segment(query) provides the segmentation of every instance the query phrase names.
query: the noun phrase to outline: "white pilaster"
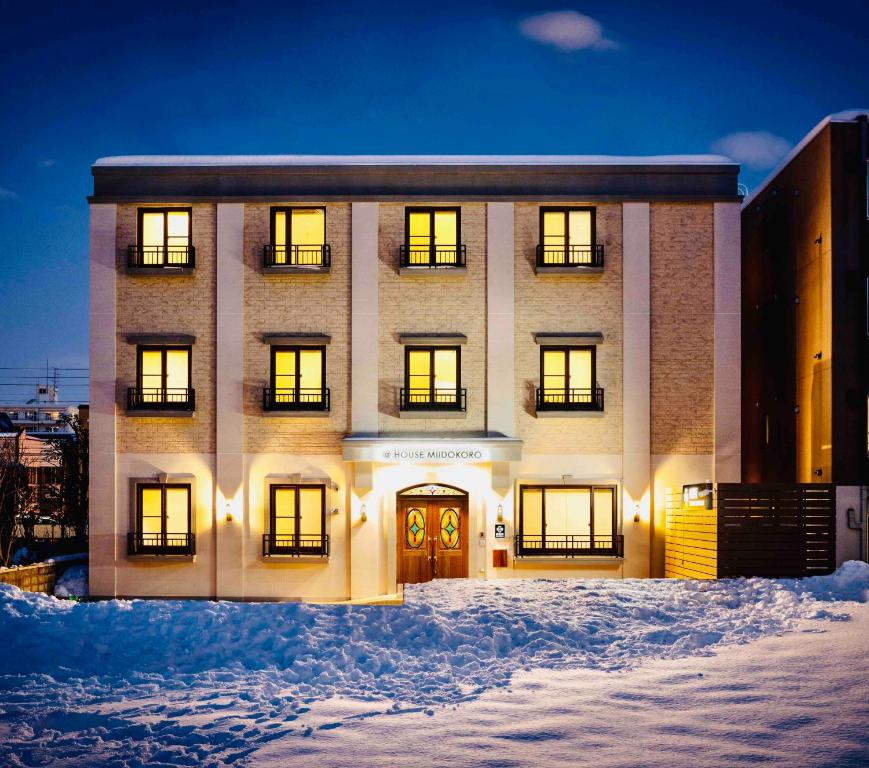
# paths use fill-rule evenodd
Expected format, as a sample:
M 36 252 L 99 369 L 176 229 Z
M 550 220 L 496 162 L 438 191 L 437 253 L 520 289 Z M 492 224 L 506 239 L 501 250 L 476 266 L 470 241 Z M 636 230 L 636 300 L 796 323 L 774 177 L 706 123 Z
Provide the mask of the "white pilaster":
M 651 520 L 651 459 L 650 452 L 651 414 L 650 367 L 651 338 L 650 333 L 650 208 L 648 203 L 624 203 L 623 208 L 623 496 L 623 522 L 625 537 L 625 577 L 647 576 L 656 569 L 650 562 L 653 524 Z M 660 534 L 661 551 L 653 556 L 660 559 L 663 568 L 663 530 Z
M 216 438 L 214 524 L 216 532 L 216 597 L 221 598 L 244 597 L 244 534 L 248 527 L 245 511 L 244 477 L 243 358 L 243 301 L 244 269 L 243 260 L 244 204 L 217 204 L 216 264 L 215 434 Z M 226 520 L 228 510 L 233 520 Z
M 90 232 L 89 381 L 90 425 L 89 483 L 89 572 L 90 594 L 98 596 L 114 596 L 116 592 L 116 565 L 121 543 L 118 530 L 116 488 L 116 300 L 117 251 L 116 240 L 117 206 L 113 204 L 91 204 L 90 209 Z
M 715 450 L 714 469 L 716 482 L 739 482 L 741 478 L 741 230 L 740 207 L 738 203 L 714 203 L 714 390 Z
M 489 432 L 498 432 L 510 436 L 515 435 L 515 383 L 514 268 L 514 203 L 490 202 L 487 207 L 487 427 Z
M 378 250 L 379 204 L 375 202 L 353 202 L 352 209 L 351 312 L 351 430 L 354 434 L 377 433 L 379 426 L 378 317 Z

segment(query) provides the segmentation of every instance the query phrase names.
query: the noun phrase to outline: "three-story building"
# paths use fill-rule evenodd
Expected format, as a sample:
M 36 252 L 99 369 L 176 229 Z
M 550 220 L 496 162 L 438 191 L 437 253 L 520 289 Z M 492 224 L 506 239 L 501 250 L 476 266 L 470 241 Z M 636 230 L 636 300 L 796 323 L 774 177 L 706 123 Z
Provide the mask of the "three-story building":
M 96 162 L 91 207 L 91 409 L 90 583 L 92 595 L 297 599 L 367 598 L 394 592 L 399 585 L 440 577 L 647 576 L 663 574 L 663 509 L 666 490 L 691 482 L 740 480 L 740 214 L 736 166 L 721 157 L 592 158 L 588 157 L 283 157 L 119 157 Z

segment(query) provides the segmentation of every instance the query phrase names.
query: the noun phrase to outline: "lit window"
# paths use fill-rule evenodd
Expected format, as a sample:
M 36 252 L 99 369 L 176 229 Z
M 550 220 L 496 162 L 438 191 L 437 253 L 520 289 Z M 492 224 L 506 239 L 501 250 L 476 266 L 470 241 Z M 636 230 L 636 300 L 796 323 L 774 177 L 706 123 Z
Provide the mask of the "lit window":
M 460 347 L 406 347 L 405 374 L 405 388 L 403 392 L 402 409 L 429 408 L 459 409 L 463 407 L 460 383 Z
M 615 488 L 610 486 L 521 486 L 517 543 L 517 556 L 540 554 L 573 556 L 582 555 L 621 554 L 621 538 L 617 533 L 617 525 Z
M 540 214 L 541 244 L 538 255 L 538 263 L 545 265 L 588 266 L 596 264 L 595 231 L 595 208 L 576 208 L 564 209 L 542 208 Z
M 324 262 L 324 252 L 326 248 L 326 208 L 271 208 L 271 241 L 272 263 L 276 265 L 301 266 L 321 266 Z
M 137 266 L 187 266 L 191 264 L 191 209 L 151 209 L 139 209 L 139 245 L 138 252 L 140 261 Z
M 138 347 L 137 384 L 135 395 L 135 407 L 193 407 L 193 391 L 190 387 L 191 369 L 191 346 L 172 346 L 160 347 L 146 346 Z
M 538 392 L 537 409 L 550 409 L 603 410 L 602 391 L 596 384 L 596 349 L 593 345 L 584 347 L 541 347 L 541 387 Z
M 325 530 L 325 486 L 320 484 L 272 484 L 270 488 L 270 501 L 269 530 L 264 536 L 263 556 L 276 555 L 306 555 L 323 556 L 328 555 L 328 537 Z
M 460 208 L 406 208 L 406 239 L 403 251 L 403 261 L 405 266 L 457 266 L 462 264 L 462 247 L 460 243 Z
M 266 407 L 278 410 L 283 408 L 294 409 L 328 409 L 328 391 L 325 386 L 326 378 L 326 360 L 325 347 L 280 347 L 274 346 L 271 353 L 271 389 L 267 390 Z
M 161 483 L 141 483 L 136 486 L 136 518 L 135 531 L 130 535 L 129 546 L 129 554 L 193 554 L 193 535 L 191 531 L 191 484 Z

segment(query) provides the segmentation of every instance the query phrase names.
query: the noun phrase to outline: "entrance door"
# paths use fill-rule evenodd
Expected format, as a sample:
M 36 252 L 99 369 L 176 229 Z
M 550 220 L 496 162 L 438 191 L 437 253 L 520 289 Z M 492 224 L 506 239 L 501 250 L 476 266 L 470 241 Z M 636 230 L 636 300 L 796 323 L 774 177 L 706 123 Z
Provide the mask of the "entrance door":
M 403 583 L 420 583 L 436 578 L 468 578 L 468 526 L 467 499 L 460 497 L 415 497 L 411 498 L 400 498 L 397 507 L 398 582 Z

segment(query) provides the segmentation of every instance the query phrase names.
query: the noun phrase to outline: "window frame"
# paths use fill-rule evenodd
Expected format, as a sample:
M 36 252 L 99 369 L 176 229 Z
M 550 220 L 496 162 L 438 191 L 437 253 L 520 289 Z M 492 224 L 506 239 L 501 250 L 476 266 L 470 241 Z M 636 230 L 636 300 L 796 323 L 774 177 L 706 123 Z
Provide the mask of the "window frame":
M 406 394 L 406 405 L 410 406 L 410 409 L 431 410 L 439 408 L 446 410 L 457 409 L 461 408 L 462 373 L 461 358 L 461 345 L 405 345 L 404 364 L 404 386 Z M 435 355 L 436 351 L 456 351 L 456 384 L 454 401 L 438 402 L 435 398 Z M 424 402 L 415 402 L 411 404 L 410 397 L 411 388 L 410 383 L 410 352 L 429 352 L 430 357 L 429 376 L 429 399 Z
M 275 243 L 276 226 L 275 223 L 277 213 L 285 213 L 287 216 L 287 241 L 286 245 L 291 247 L 295 245 L 292 238 L 293 211 L 300 210 L 318 210 L 323 212 L 323 243 L 318 247 L 324 247 L 328 242 L 328 234 L 327 207 L 323 205 L 304 206 L 296 205 L 294 206 L 274 206 L 270 207 L 270 238 L 269 243 L 274 249 Z M 311 244 L 311 249 L 318 246 Z
M 270 383 L 273 406 L 278 405 L 277 397 L 276 370 L 276 353 L 281 352 L 293 352 L 295 356 L 295 397 L 291 400 L 282 404 L 298 406 L 305 404 L 301 397 L 300 379 L 301 375 L 300 364 L 300 352 L 305 351 L 319 351 L 321 356 L 321 396 L 319 400 L 310 402 L 307 404 L 325 407 L 328 400 L 326 381 L 326 345 L 292 345 L 272 344 L 270 350 Z
M 404 227 L 404 244 L 409 266 L 434 267 L 449 267 L 460 266 L 461 259 L 460 255 L 462 240 L 461 213 L 461 206 L 405 206 Z M 456 242 L 450 245 L 455 248 L 455 260 L 451 262 L 438 262 L 435 238 L 435 215 L 439 212 L 454 212 L 456 216 Z M 412 213 L 429 213 L 429 229 L 430 233 L 429 256 L 428 262 L 410 263 L 410 254 L 412 245 L 410 241 L 410 217 Z
M 619 523 L 618 486 L 614 484 L 573 484 L 569 485 L 554 483 L 520 483 L 516 542 L 515 553 L 517 557 L 528 556 L 550 556 L 564 554 L 569 557 L 586 556 L 610 556 L 621 551 L 617 540 L 621 535 Z M 566 548 L 560 548 L 555 551 L 546 547 L 546 490 L 588 490 L 590 495 L 590 511 L 589 547 L 585 549 L 574 549 L 574 554 L 570 554 Z M 607 489 L 612 495 L 612 533 L 610 537 L 613 546 L 598 549 L 594 548 L 594 492 Z M 522 543 L 524 536 L 524 518 L 525 490 L 541 490 L 541 547 L 525 548 Z M 568 535 L 583 536 L 579 533 Z
M 268 530 L 264 535 L 263 556 L 284 555 L 297 556 L 308 555 L 318 557 L 326 557 L 329 553 L 326 510 L 326 496 L 327 488 L 325 483 L 286 483 L 278 482 L 269 484 Z M 319 488 L 321 495 L 320 524 L 320 538 L 321 542 L 319 547 L 307 547 L 302 545 L 300 539 L 303 535 L 300 531 L 301 512 L 300 497 L 301 489 Z M 275 529 L 275 500 L 277 491 L 283 489 L 294 489 L 295 503 L 293 545 L 277 545 Z
M 596 206 L 539 206 L 539 217 L 538 266 L 545 267 L 570 267 L 574 268 L 589 267 L 598 267 L 597 260 L 597 245 Z M 571 261 L 569 257 L 571 246 L 581 247 L 587 244 L 570 243 L 569 214 L 573 211 L 584 211 L 590 213 L 590 237 L 591 241 L 587 246 L 590 250 L 589 263 Z M 544 223 L 546 213 L 562 213 L 564 218 L 564 245 L 559 249 L 555 246 L 547 246 Z M 546 261 L 546 251 L 558 253 L 560 249 L 561 260 L 557 261 Z
M 167 207 L 139 207 L 137 210 L 137 244 L 141 247 L 145 247 L 142 240 L 143 232 L 143 218 L 145 213 L 162 213 L 164 222 L 163 227 L 163 241 L 164 255 L 168 247 L 168 240 L 169 236 L 168 225 L 168 214 L 172 212 L 186 212 L 188 216 L 187 248 L 192 248 L 192 226 L 193 210 L 192 206 L 171 206 Z
M 193 491 L 192 482 L 181 482 L 171 481 L 163 483 L 155 480 L 136 482 L 135 487 L 135 510 L 133 535 L 137 541 L 136 551 L 140 554 L 195 554 L 193 523 Z M 167 531 L 166 491 L 172 488 L 185 488 L 187 492 L 187 531 L 188 543 L 184 545 L 168 545 L 168 537 L 175 532 L 177 536 L 180 532 Z M 161 522 L 160 543 L 153 545 L 146 545 L 143 539 L 142 512 L 143 492 L 148 489 L 161 489 Z
M 187 396 L 185 403 L 189 402 L 193 391 L 192 382 L 192 345 L 177 345 L 173 344 L 159 345 L 145 345 L 139 344 L 136 349 L 136 387 L 143 398 L 144 390 L 142 378 L 142 359 L 144 351 L 161 351 L 161 390 L 163 394 L 162 400 L 152 403 L 157 407 L 163 407 L 172 403 L 166 399 L 167 357 L 167 352 L 186 350 L 188 360 L 187 383 Z
M 572 402 L 569 395 L 570 389 L 569 357 L 570 351 L 590 351 L 591 355 L 590 404 L 595 403 L 595 390 L 597 386 L 597 345 L 540 345 L 540 388 L 544 398 L 549 390 L 545 387 L 544 368 L 544 357 L 546 352 L 563 352 L 565 357 L 565 377 L 564 398 L 563 405 L 568 409 Z

